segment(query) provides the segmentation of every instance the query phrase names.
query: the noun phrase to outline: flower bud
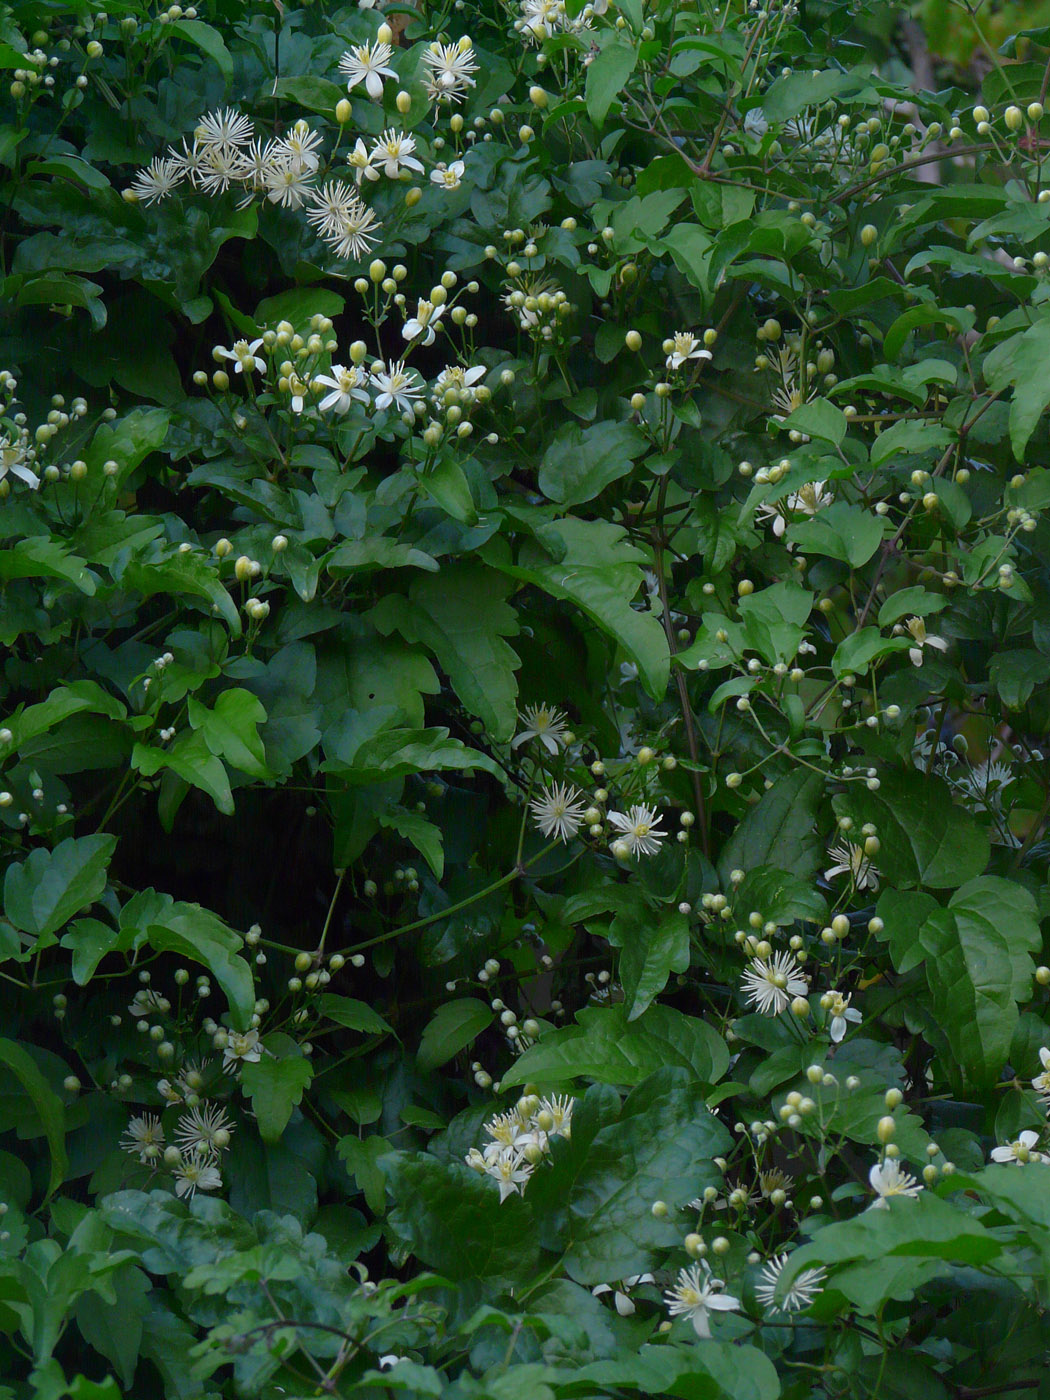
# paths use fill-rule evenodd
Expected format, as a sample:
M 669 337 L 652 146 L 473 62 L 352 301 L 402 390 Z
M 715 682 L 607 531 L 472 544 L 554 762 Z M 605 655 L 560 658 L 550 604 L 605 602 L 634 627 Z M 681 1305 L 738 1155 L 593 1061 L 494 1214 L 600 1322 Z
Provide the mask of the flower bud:
M 348 99 L 343 98 L 336 104 L 335 111 L 335 116 L 339 125 L 344 126 L 349 123 L 352 115 L 352 105 Z
M 412 101 L 411 94 L 404 90 L 399 90 L 394 101 L 398 111 L 402 115 L 406 115 L 410 110 Z
M 885 1116 L 879 1119 L 876 1129 L 877 1138 L 880 1143 L 885 1144 L 890 1143 L 895 1135 L 896 1127 L 895 1120 L 890 1116 Z

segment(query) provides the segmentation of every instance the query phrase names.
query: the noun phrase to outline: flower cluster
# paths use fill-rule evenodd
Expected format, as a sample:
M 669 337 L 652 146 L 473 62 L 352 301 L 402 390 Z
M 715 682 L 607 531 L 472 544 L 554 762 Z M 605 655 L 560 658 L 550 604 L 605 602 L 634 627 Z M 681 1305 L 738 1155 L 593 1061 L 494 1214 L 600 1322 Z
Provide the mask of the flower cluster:
M 527 1094 L 508 1112 L 496 1116 L 484 1126 L 490 1140 L 483 1149 L 472 1148 L 464 1160 L 472 1169 L 495 1180 L 499 1186 L 501 1203 L 514 1194 L 522 1194 L 535 1168 L 549 1152 L 553 1138 L 570 1138 L 574 1099 L 568 1096 L 547 1098 Z

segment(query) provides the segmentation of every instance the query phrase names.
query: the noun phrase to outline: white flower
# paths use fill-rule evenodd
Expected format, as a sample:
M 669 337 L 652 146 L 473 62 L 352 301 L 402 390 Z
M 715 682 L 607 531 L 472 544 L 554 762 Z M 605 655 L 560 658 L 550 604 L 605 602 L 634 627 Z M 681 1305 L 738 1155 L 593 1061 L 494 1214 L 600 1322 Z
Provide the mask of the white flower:
M 288 376 L 288 391 L 290 395 L 290 405 L 292 412 L 299 416 L 303 411 L 307 396 L 311 393 L 312 387 L 310 383 L 294 373 Z
M 435 328 L 439 323 L 444 310 L 444 305 L 435 306 L 430 300 L 418 299 L 416 316 L 408 320 L 402 328 L 403 338 L 409 342 L 419 337 L 421 346 L 430 346 L 435 340 Z
M 465 35 L 455 44 L 444 45 L 437 41 L 432 42 L 424 53 L 421 62 L 423 67 L 428 70 L 426 88 L 429 97 L 435 101 L 457 102 L 463 99 L 469 89 L 476 85 L 473 75 L 478 67 L 470 40 Z
M 1033 1089 L 1037 1092 L 1044 1107 L 1050 1107 L 1050 1049 L 1042 1046 L 1039 1051 L 1039 1056 L 1043 1071 L 1031 1081 Z
M 834 500 L 833 492 L 826 489 L 826 482 L 822 480 L 802 485 L 797 492 L 790 493 L 782 502 L 761 502 L 756 508 L 756 515 L 764 519 L 771 519 L 774 534 L 779 540 L 785 532 L 791 515 L 813 516 Z
M 453 190 L 459 187 L 466 167 L 462 160 L 456 160 L 447 165 L 439 163 L 430 175 L 430 181 L 447 190 Z
M 523 1189 L 533 1170 L 523 1153 L 512 1147 L 504 1147 L 494 1161 L 485 1165 L 485 1173 L 495 1179 L 499 1183 L 501 1203 L 513 1194 L 523 1194 Z
M 660 819 L 655 808 L 645 804 L 638 804 L 631 807 L 626 814 L 614 811 L 609 812 L 608 820 L 621 835 L 618 842 L 627 846 L 629 855 L 651 855 L 657 852 L 666 833 L 658 824 Z
M 948 642 L 942 637 L 927 634 L 924 620 L 919 617 L 911 617 L 906 623 L 907 630 L 917 645 L 909 649 L 909 657 L 913 665 L 918 666 L 923 665 L 923 648 L 930 647 L 943 652 L 947 650 Z
M 165 1141 L 164 1133 L 158 1116 L 148 1113 L 131 1118 L 120 1142 L 121 1148 L 132 1155 L 137 1155 L 140 1162 L 147 1165 L 156 1162 L 160 1157 Z
M 290 157 L 284 156 L 269 167 L 265 175 L 266 196 L 269 201 L 286 208 L 296 209 L 301 208 L 311 193 L 309 182 L 310 172 Z
M 358 198 L 343 212 L 340 225 L 326 240 L 337 256 L 344 259 L 364 257 L 378 240 L 381 225 L 374 211 Z
M 253 125 L 250 118 L 229 107 L 203 116 L 199 120 L 194 132 L 194 138 L 201 147 L 220 146 L 237 146 L 249 144 L 253 136 Z
M 556 707 L 543 704 L 536 706 L 527 706 L 521 716 L 524 727 L 514 738 L 511 747 L 516 748 L 534 738 L 538 738 L 549 753 L 556 756 L 569 731 L 566 713 Z
M 708 1311 L 735 1311 L 740 1309 L 740 1301 L 724 1292 L 725 1285 L 723 1281 L 714 1277 L 705 1260 L 701 1263 L 680 1271 L 677 1284 L 664 1294 L 670 1316 L 688 1316 L 698 1337 L 707 1340 L 711 1336 Z
M 821 1006 L 831 1013 L 829 1032 L 831 1041 L 836 1044 L 842 1041 L 848 1028 L 847 1023 L 859 1024 L 863 1021 L 860 1011 L 850 1006 L 851 994 L 844 996 L 836 990 L 832 990 L 821 996 Z
M 187 173 L 184 161 L 177 157 L 155 157 L 144 170 L 140 171 L 130 188 L 137 200 L 147 206 L 160 201 L 172 192 L 181 182 Z
M 316 171 L 320 164 L 320 158 L 316 151 L 322 142 L 321 134 L 312 130 L 304 119 L 299 119 L 276 145 L 278 154 L 289 159 L 296 171 L 310 174 Z
M 179 1119 L 174 1136 L 180 1151 L 192 1157 L 198 1156 L 217 1160 L 221 1152 L 228 1149 L 234 1127 L 221 1106 L 199 1106 L 191 1109 Z
M 212 195 L 223 193 L 228 190 L 232 182 L 238 180 L 242 158 L 236 147 L 225 144 L 203 145 L 200 164 L 197 171 L 196 182 L 201 190 Z
M 879 871 L 861 847 L 850 842 L 841 841 L 829 848 L 828 854 L 836 863 L 824 871 L 824 878 L 829 881 L 840 874 L 849 874 L 855 887 L 859 891 L 866 889 L 878 890 L 879 886 Z
M 757 958 L 752 959 L 742 978 L 742 988 L 748 1002 L 764 1015 L 778 1015 L 790 1005 L 792 998 L 806 995 L 808 984 L 793 953 L 783 950 L 768 961 Z
M 705 348 L 700 340 L 690 332 L 679 332 L 670 338 L 671 350 L 667 353 L 666 366 L 668 371 L 677 370 L 689 361 L 700 361 L 713 359 L 711 351 Z
M 250 193 L 266 190 L 269 173 L 283 161 L 278 142 L 255 139 L 243 150 L 238 150 L 234 166 L 237 179 L 245 184 Z M 196 184 L 202 164 L 201 157 L 199 153 L 190 176 Z
M 383 409 L 393 403 L 402 411 L 409 412 L 413 411 L 413 401 L 421 396 L 423 387 L 414 371 L 407 370 L 403 361 L 391 363 L 389 370 L 377 362 L 378 368 L 374 366 L 372 372 L 372 382 L 379 391 L 376 400 L 376 409 Z
M 131 1015 L 142 1018 L 155 1014 L 165 1015 L 170 1009 L 170 1001 L 160 993 L 150 988 L 141 987 L 136 993 L 128 1009 Z
M 0 480 L 4 479 L 9 472 L 21 480 L 33 490 L 39 488 L 40 480 L 27 464 L 27 448 L 21 443 L 15 442 L 5 434 L 0 434 Z
M 367 390 L 368 377 L 366 372 L 356 366 L 344 366 L 333 363 L 330 375 L 318 375 L 314 383 L 331 390 L 320 402 L 319 408 L 322 413 L 332 410 L 340 414 L 346 413 L 355 401 L 368 403 L 369 398 Z
M 1006 1145 L 997 1147 L 990 1152 L 991 1160 L 1000 1163 L 1012 1162 L 1021 1165 L 1031 1162 L 1041 1162 L 1045 1160 L 1043 1154 L 1033 1150 L 1038 1142 L 1040 1135 L 1031 1130 L 1023 1130 L 1018 1139 Z
M 257 353 L 264 343 L 261 337 L 249 342 L 243 339 L 235 342 L 232 349 L 218 348 L 215 353 L 217 357 L 232 361 L 234 365 L 234 372 L 250 374 L 252 371 L 265 372 L 266 366 L 265 362 Z
M 491 1161 L 506 1147 L 522 1148 L 533 1141 L 534 1135 L 530 1122 L 524 1119 L 514 1109 L 495 1116 L 485 1124 L 485 1130 L 494 1141 L 486 1149 L 487 1156 L 494 1146 L 496 1150 L 491 1155 Z
M 258 1030 L 253 1029 L 243 1033 L 230 1032 L 224 1049 L 223 1070 L 226 1074 L 236 1072 L 241 1063 L 254 1063 L 261 1059 L 262 1049 Z
M 544 836 L 548 838 L 553 836 L 564 842 L 569 841 L 580 829 L 588 802 L 583 794 L 572 785 L 556 784 L 545 789 L 542 795 L 533 799 L 530 804 L 535 822 Z
M 822 1267 L 803 1269 L 778 1301 L 777 1294 L 781 1276 L 790 1256 L 784 1253 L 768 1262 L 762 1271 L 762 1282 L 755 1286 L 756 1296 L 767 1312 L 778 1312 L 788 1313 L 808 1308 L 821 1290 L 821 1284 L 826 1275 L 826 1270 Z
M 869 1174 L 869 1183 L 878 1196 L 870 1208 L 888 1208 L 889 1198 L 899 1196 L 916 1197 L 923 1188 L 916 1178 L 902 1170 L 897 1159 L 888 1157 L 885 1161 L 872 1165 Z
M 176 1196 L 191 1198 L 197 1190 L 205 1192 L 219 1189 L 222 1184 L 221 1174 L 210 1158 L 200 1153 L 196 1153 L 189 1157 L 182 1159 L 174 1170 Z
M 484 378 L 487 372 L 482 364 L 466 370 L 459 366 L 446 366 L 431 384 L 431 400 L 438 407 L 445 407 L 444 396 L 449 389 L 456 390 L 457 401 L 461 406 L 473 403 L 476 397 L 473 387 L 478 381 Z
M 614 1292 L 614 1304 L 617 1312 L 620 1316 L 625 1317 L 633 1315 L 636 1310 L 636 1306 L 629 1296 L 630 1290 L 642 1284 L 655 1282 L 654 1276 L 650 1272 L 637 1275 L 630 1276 L 620 1281 L 615 1289 L 610 1285 L 605 1283 L 594 1286 L 591 1290 L 593 1296 L 599 1297 L 610 1292 Z
M 339 237 L 343 233 L 347 219 L 351 217 L 361 203 L 355 189 L 342 180 L 329 180 L 319 188 L 312 188 L 309 192 L 309 201 L 306 212 L 307 221 L 324 237 Z
M 384 87 L 383 76 L 397 77 L 396 71 L 388 66 L 392 55 L 392 47 L 387 43 L 378 42 L 373 44 L 367 43 L 355 46 L 343 54 L 338 65 L 339 71 L 347 76 L 347 92 L 352 92 L 355 87 L 363 82 L 367 92 L 372 99 L 378 101 L 382 99 Z
M 380 135 L 370 154 L 371 162 L 380 164 L 388 178 L 397 179 L 402 168 L 422 173 L 423 167 L 419 160 L 413 156 L 415 145 L 414 137 L 390 127 Z
M 373 155 L 366 148 L 363 140 L 359 137 L 356 141 L 354 148 L 347 154 L 347 162 L 354 171 L 356 183 L 359 187 L 363 178 L 373 182 L 380 179 L 380 171 L 376 169 L 373 163 Z
M 550 1115 L 553 1124 L 546 1130 L 550 1137 L 560 1136 L 568 1140 L 571 1136 L 571 1121 L 575 1100 L 570 1096 L 556 1096 L 552 1098 L 543 1098 L 536 1115 L 538 1121 L 542 1119 L 542 1115 Z

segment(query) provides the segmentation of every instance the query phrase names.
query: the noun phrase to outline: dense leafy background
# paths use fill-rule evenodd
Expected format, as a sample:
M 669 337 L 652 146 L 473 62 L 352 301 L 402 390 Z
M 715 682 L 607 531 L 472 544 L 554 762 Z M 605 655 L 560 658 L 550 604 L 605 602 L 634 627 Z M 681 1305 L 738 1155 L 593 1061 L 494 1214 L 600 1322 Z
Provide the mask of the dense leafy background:
M 1047 1387 L 1050 1247 L 1048 782 L 1050 207 L 1046 7 L 894 4 L 539 0 L 423 8 L 211 2 L 197 10 L 28 2 L 0 6 L 0 642 L 0 1016 L 0 1395 L 80 1400 L 369 1394 L 515 1400 L 665 1395 L 697 1400 L 982 1396 Z

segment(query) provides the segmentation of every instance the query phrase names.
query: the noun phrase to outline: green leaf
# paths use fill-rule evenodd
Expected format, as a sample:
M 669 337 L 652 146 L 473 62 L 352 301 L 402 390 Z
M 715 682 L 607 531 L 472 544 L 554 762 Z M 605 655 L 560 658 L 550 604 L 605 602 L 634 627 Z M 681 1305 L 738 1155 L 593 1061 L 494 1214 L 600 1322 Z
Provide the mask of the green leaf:
M 989 837 L 968 812 L 953 803 L 950 790 L 941 778 L 914 771 L 888 771 L 880 776 L 880 789 L 874 793 L 856 784 L 835 799 L 836 815 L 852 817 L 858 828 L 869 822 L 875 823 L 881 845 L 876 864 L 890 883 L 905 886 L 920 884 L 933 889 L 949 889 L 966 883 L 982 872 L 989 858 Z
M 815 399 L 803 404 L 782 420 L 781 427 L 785 429 L 794 429 L 813 437 L 830 442 L 836 447 L 840 446 L 846 435 L 848 422 L 844 413 L 825 399 Z
M 392 1028 L 384 1018 L 369 1005 L 362 1001 L 326 992 L 320 997 L 319 1007 L 321 1015 L 349 1029 L 368 1034 L 381 1034 L 390 1032 Z
M 190 785 L 198 788 L 210 796 L 218 810 L 227 816 L 234 813 L 234 804 L 228 776 L 222 761 L 211 753 L 202 733 L 184 730 L 167 749 L 161 749 L 139 743 L 135 743 L 131 757 L 131 766 L 148 778 L 163 769 L 169 769 Z
M 787 872 L 778 866 L 772 864 L 750 869 L 734 894 L 734 905 L 742 909 L 759 911 L 764 922 L 771 922 L 779 926 L 785 926 L 799 920 L 817 923 L 827 920 L 827 903 L 822 893 L 814 887 L 812 880 Z
M 253 777 L 265 780 L 274 777 L 266 764 L 263 744 L 258 734 L 258 726 L 267 720 L 266 710 L 257 698 L 247 690 L 235 688 L 221 692 L 212 711 L 192 697 L 187 701 L 190 726 L 200 733 L 211 753 L 226 760 L 232 768 Z
M 865 627 L 843 639 L 836 648 L 832 661 L 832 669 L 835 676 L 840 677 L 849 673 L 864 674 L 873 660 L 898 651 L 908 649 L 915 644 L 910 637 L 884 637 L 878 627 Z
M 231 84 L 233 77 L 233 59 L 219 31 L 211 26 L 198 20 L 178 19 L 169 24 L 166 32 L 170 34 L 175 33 L 193 44 L 215 63 L 219 69 L 227 86 Z
M 379 823 L 381 827 L 394 830 L 404 839 L 408 840 L 423 856 L 437 880 L 441 880 L 444 868 L 443 832 L 420 813 L 397 805 L 379 815 Z
M 573 423 L 566 424 L 558 431 L 543 457 L 538 478 L 539 489 L 550 499 L 568 507 L 591 500 L 613 482 L 630 473 L 635 460 L 645 452 L 649 440 L 631 423 L 606 420 L 585 428 Z
M 709 1084 L 718 1081 L 729 1066 L 729 1053 L 722 1038 L 706 1022 L 658 1003 L 630 1022 L 623 1004 L 606 1008 L 585 1007 L 578 1013 L 576 1025 L 559 1028 L 522 1053 L 500 1080 L 505 1089 L 535 1080 L 550 1083 L 585 1077 L 604 1084 L 635 1086 L 663 1065 L 686 1066 L 697 1080 Z
M 312 1063 L 300 1054 L 278 1059 L 265 1053 L 259 1061 L 242 1063 L 240 1075 L 242 1088 L 251 1099 L 259 1130 L 264 1142 L 272 1143 L 279 1140 L 313 1075 Z
M 664 989 L 671 972 L 682 973 L 688 969 L 690 958 L 688 918 L 676 911 L 659 919 L 649 911 L 644 911 L 640 918 L 623 931 L 619 969 L 621 983 L 624 990 L 628 1021 L 636 1021 Z
M 511 565 L 494 552 L 486 556 L 494 566 L 525 583 L 531 583 L 557 599 L 572 604 L 622 647 L 628 658 L 637 665 L 644 688 L 655 700 L 664 698 L 670 673 L 670 655 L 663 627 L 653 612 L 636 610 L 631 604 L 643 582 L 639 565 L 645 556 L 623 540 L 624 529 L 607 521 L 584 521 L 565 517 L 550 528 L 544 537 L 554 551 L 559 545 L 562 557 L 555 563 L 526 555 L 520 565 Z
M 62 1102 L 49 1086 L 33 1058 L 19 1044 L 5 1038 L 0 1040 L 0 1061 L 20 1083 L 32 1102 L 44 1130 L 50 1153 L 50 1172 L 45 1200 L 49 1199 L 66 1178 L 69 1167 L 65 1144 L 65 1114 Z
M 250 966 L 236 954 L 244 941 L 213 913 L 196 904 L 179 902 L 153 916 L 147 927 L 147 936 L 150 946 L 159 952 L 169 951 L 203 965 L 210 971 L 226 995 L 235 1027 L 242 1032 L 248 1028 L 255 1005 L 255 990 Z
M 102 959 L 110 952 L 127 949 L 133 944 L 136 930 L 125 928 L 115 929 L 95 918 L 82 918 L 73 922 L 60 941 L 62 947 L 72 950 L 72 970 L 74 982 L 79 986 L 84 986 L 89 982 Z
M 822 856 L 822 846 L 815 832 L 817 807 L 823 792 L 823 778 L 806 769 L 797 769 L 776 782 L 748 812 L 724 846 L 717 866 L 726 884 L 733 869 L 742 869 L 747 872 L 759 866 L 773 865 L 779 870 L 805 878 L 816 872 Z
M 986 876 L 971 881 L 953 894 L 947 908 L 931 912 L 922 925 L 918 937 L 926 956 L 924 965 L 933 1000 L 933 1010 L 966 1077 L 966 1082 L 982 1088 L 991 1088 L 1007 1060 L 1018 1017 L 1016 1003 L 1029 999 L 1035 970 L 1034 957 L 1042 947 L 1035 899 L 1022 885 L 998 877 Z
M 495 1184 L 458 1162 L 444 1163 L 431 1156 L 421 1154 L 393 1161 L 387 1176 L 394 1203 L 387 1216 L 388 1226 L 397 1240 L 428 1266 L 454 1282 L 491 1277 L 534 1277 L 540 1251 L 529 1202 L 515 1195 L 501 1203 Z
M 1037 685 L 1041 687 L 1050 679 L 1050 658 L 1030 649 L 1006 651 L 992 657 L 989 663 L 989 674 L 1006 708 L 1021 709 L 1031 697 Z
M 145 598 L 160 594 L 178 596 L 182 594 L 202 598 L 215 607 L 226 622 L 234 636 L 240 636 L 241 625 L 237 607 L 220 579 L 215 565 L 200 555 L 189 553 L 175 555 L 150 562 L 135 560 L 128 562 L 118 580 L 124 587 L 135 590 Z
M 882 541 L 884 530 L 884 520 L 858 505 L 838 501 L 824 508 L 814 518 L 788 525 L 785 537 L 788 542 L 809 553 L 820 554 L 847 563 L 854 568 L 862 567 L 874 554 Z
M 382 1215 L 386 1204 L 386 1172 L 379 1162 L 392 1152 L 391 1145 L 382 1137 L 375 1135 L 364 1138 L 349 1135 L 342 1138 L 337 1146 L 337 1152 L 364 1193 L 367 1205 L 374 1215 Z
M 93 596 L 96 590 L 96 577 L 87 569 L 85 560 L 67 551 L 59 541 L 36 536 L 16 541 L 6 546 L 0 556 L 0 580 L 47 577 L 64 579 L 86 595 Z
M 105 888 L 107 870 L 116 846 L 116 837 L 96 833 L 91 836 L 65 839 L 51 851 L 39 847 L 23 862 L 8 866 L 4 884 L 4 907 L 7 918 L 18 928 L 39 938 L 50 937 L 76 914 L 99 898 Z
M 502 741 L 513 735 L 517 713 L 517 671 L 521 660 L 505 638 L 518 634 L 517 614 L 506 600 L 513 587 L 497 573 L 478 564 L 464 563 L 443 567 L 439 575 L 415 577 L 409 588 L 407 601 L 390 594 L 375 612 L 376 625 L 386 633 L 396 628 L 407 641 L 427 646 L 449 678 L 455 691 L 468 710 L 482 720 L 492 738 Z
M 639 1083 L 620 1108 L 610 1090 L 593 1087 L 575 1107 L 571 1140 L 555 1142 L 549 1170 L 535 1173 L 526 1193 L 543 1227 L 545 1247 L 564 1251 L 563 1265 L 574 1281 L 591 1286 L 651 1269 L 680 1233 L 676 1212 L 706 1186 L 718 1183 L 722 1174 L 712 1159 L 730 1148 L 730 1134 L 705 1105 L 702 1087 L 687 1068 L 664 1066 Z M 653 1217 L 652 1201 L 665 1200 L 672 1209 L 667 1219 Z
M 906 616 L 920 616 L 924 617 L 941 610 L 947 605 L 948 599 L 943 595 L 931 593 L 919 584 L 895 592 L 879 607 L 878 622 L 880 627 L 887 627 Z
M 1045 373 L 1045 367 L 1050 356 L 1050 319 L 1041 319 L 1021 334 L 1012 336 L 1002 342 L 985 357 L 984 376 L 990 389 L 999 393 L 1013 385 L 1013 395 L 1010 406 L 1009 423 L 1011 446 L 1016 460 L 1023 461 L 1027 445 L 1050 401 L 1050 383 Z
M 95 432 L 83 456 L 88 468 L 87 482 L 97 482 L 96 496 L 101 492 L 104 477 L 102 469 L 106 461 L 116 461 L 118 468 L 117 475 L 110 480 L 122 486 L 134 470 L 148 454 L 160 448 L 167 438 L 170 415 L 165 409 L 139 407 L 110 423 L 103 423 Z
M 629 77 L 633 74 L 638 60 L 638 51 L 634 46 L 623 42 L 611 42 L 594 57 L 586 71 L 585 98 L 588 115 L 595 127 L 601 127 L 613 102 L 619 98 Z
M 494 1013 L 487 1004 L 475 998 L 463 998 L 443 1003 L 424 1029 L 417 1057 L 421 1069 L 434 1069 L 446 1063 L 473 1042 L 492 1022 Z
M 478 519 L 477 508 L 466 476 L 460 464 L 451 453 L 438 459 L 432 469 L 420 478 L 421 484 L 442 510 L 453 519 L 463 524 L 474 525 Z

